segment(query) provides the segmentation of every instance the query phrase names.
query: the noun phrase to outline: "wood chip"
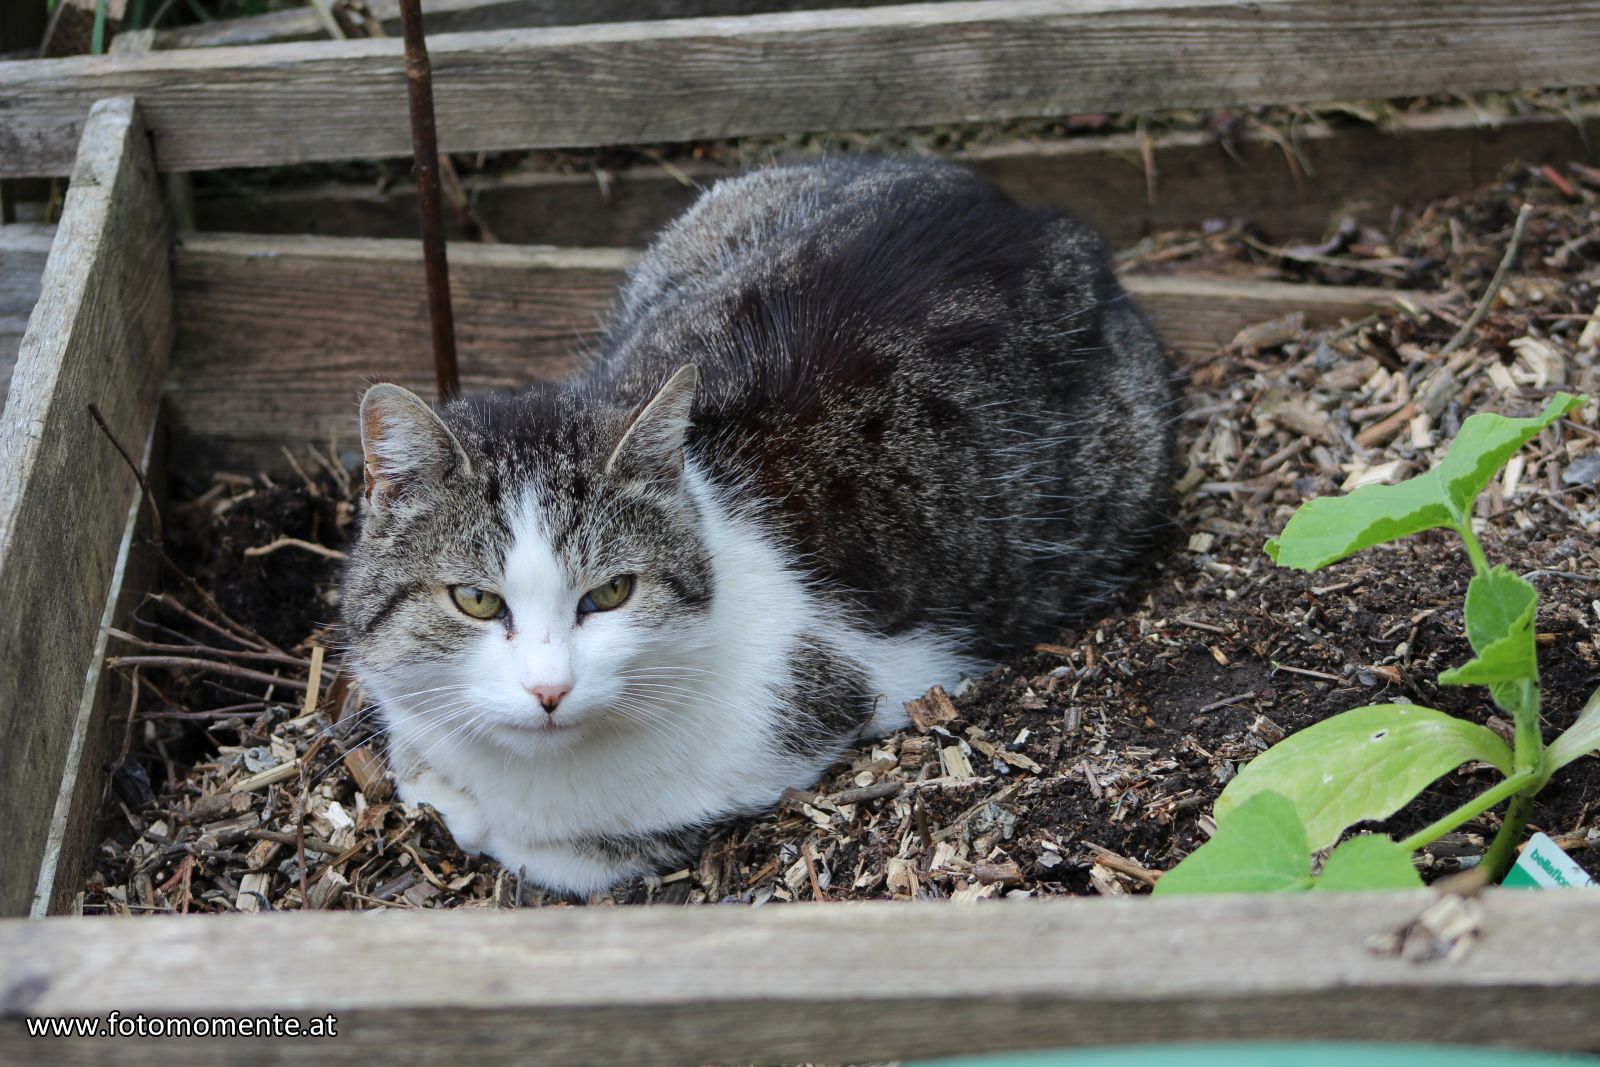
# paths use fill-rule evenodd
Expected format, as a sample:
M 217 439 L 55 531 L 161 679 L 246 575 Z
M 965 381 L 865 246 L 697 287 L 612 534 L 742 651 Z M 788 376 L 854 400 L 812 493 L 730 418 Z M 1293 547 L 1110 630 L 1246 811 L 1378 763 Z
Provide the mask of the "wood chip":
M 955 720 L 959 713 L 942 685 L 934 685 L 921 697 L 906 703 L 905 708 L 915 728 L 926 734 L 932 727 L 946 724 Z
M 975 865 L 971 873 L 982 884 L 996 884 L 1004 886 L 1019 885 L 1024 881 L 1023 872 L 1015 862 L 1008 861 L 1003 863 Z
M 393 795 L 394 788 L 386 763 L 383 758 L 367 746 L 360 746 L 350 751 L 345 758 L 345 764 L 362 793 L 372 802 L 381 803 Z
M 1364 448 L 1371 448 L 1386 443 L 1406 428 L 1417 411 L 1415 404 L 1407 403 L 1386 418 L 1365 428 L 1356 435 L 1356 443 Z
M 249 792 L 282 782 L 294 777 L 299 773 L 300 766 L 299 759 L 286 762 L 249 776 L 234 784 L 231 788 L 232 793 Z
M 206 824 L 233 817 L 242 815 L 249 811 L 252 803 L 250 797 L 244 792 L 213 793 L 196 799 L 190 809 L 190 820 L 197 824 Z

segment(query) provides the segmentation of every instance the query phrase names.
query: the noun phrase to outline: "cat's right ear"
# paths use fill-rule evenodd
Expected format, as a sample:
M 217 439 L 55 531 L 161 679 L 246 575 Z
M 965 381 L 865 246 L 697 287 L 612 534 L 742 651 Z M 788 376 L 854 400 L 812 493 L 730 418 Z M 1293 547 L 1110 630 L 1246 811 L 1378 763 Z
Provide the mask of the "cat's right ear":
M 460 442 L 428 404 L 411 392 L 390 382 L 370 386 L 361 402 L 360 415 L 366 497 L 374 505 L 386 504 L 423 480 L 442 478 L 458 464 L 463 472 L 470 471 L 470 464 Z

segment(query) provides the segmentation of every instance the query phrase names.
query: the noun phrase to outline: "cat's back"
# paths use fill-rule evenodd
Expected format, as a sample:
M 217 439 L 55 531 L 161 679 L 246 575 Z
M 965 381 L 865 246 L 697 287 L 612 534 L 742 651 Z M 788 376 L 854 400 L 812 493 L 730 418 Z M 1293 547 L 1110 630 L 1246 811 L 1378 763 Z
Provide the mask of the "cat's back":
M 615 399 L 646 398 L 676 366 L 693 361 L 702 373 L 690 449 L 712 469 L 743 476 L 824 579 L 850 594 L 886 630 L 977 616 L 996 642 L 1021 636 L 1027 613 L 1050 612 L 1109 588 L 1106 576 L 1137 547 L 1164 490 L 1170 456 L 1168 371 L 1152 332 L 1116 281 L 1099 238 L 1066 215 L 1024 208 L 962 167 L 918 160 L 836 160 L 760 171 L 718 184 L 659 238 L 634 269 L 608 333 L 597 387 Z

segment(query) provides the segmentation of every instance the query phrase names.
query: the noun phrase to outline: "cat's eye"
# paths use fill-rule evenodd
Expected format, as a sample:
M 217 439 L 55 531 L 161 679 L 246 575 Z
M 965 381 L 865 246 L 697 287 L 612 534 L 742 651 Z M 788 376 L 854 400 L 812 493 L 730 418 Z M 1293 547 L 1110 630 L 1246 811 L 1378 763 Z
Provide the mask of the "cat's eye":
M 620 575 L 589 590 L 580 601 L 579 610 L 581 614 L 609 611 L 619 607 L 628 600 L 633 590 L 635 582 L 633 575 Z
M 504 607 L 503 599 L 497 594 L 474 586 L 462 585 L 450 586 L 450 591 L 453 602 L 464 614 L 479 620 L 490 620 L 499 615 Z

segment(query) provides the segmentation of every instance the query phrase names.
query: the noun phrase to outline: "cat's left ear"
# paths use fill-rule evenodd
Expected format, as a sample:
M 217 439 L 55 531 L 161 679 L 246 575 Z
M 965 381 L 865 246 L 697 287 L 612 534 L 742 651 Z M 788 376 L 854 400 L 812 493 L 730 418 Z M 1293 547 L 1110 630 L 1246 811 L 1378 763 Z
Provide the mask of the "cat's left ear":
M 373 505 L 386 504 L 414 486 L 428 480 L 440 481 L 453 470 L 470 471 L 469 459 L 457 438 L 428 404 L 410 391 L 389 382 L 371 386 L 362 399 L 360 413 L 366 496 Z
M 676 482 L 683 470 L 685 436 L 691 424 L 691 414 L 698 381 L 697 367 L 689 363 L 676 371 L 634 419 L 606 462 L 605 472 L 628 481 L 658 481 Z

